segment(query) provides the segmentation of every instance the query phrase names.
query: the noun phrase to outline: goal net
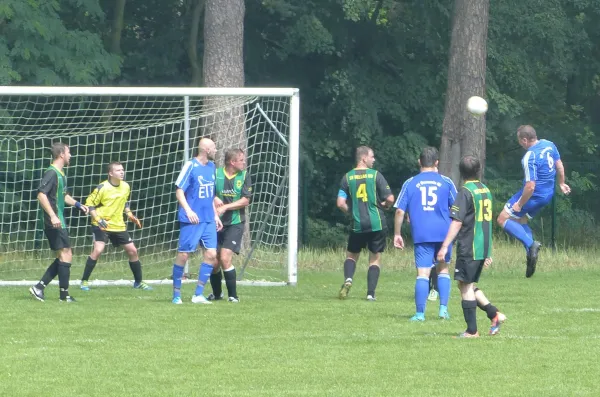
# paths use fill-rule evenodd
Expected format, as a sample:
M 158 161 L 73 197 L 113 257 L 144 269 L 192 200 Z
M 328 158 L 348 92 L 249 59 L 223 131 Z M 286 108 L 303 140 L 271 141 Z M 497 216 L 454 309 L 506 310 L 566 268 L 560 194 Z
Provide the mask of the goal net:
M 41 175 L 51 163 L 50 144 L 59 141 L 69 145 L 72 156 L 70 163 L 65 169 L 69 193 L 82 203 L 96 186 L 107 178 L 107 163 L 119 160 L 125 167 L 125 179 L 131 186 L 131 208 L 144 225 L 141 230 L 128 223 L 128 230 L 138 249 L 144 272 L 144 279 L 156 283 L 168 283 L 178 244 L 179 232 L 174 182 L 185 161 L 193 157 L 199 138 L 206 136 L 215 140 L 218 149 L 217 166 L 222 166 L 223 155 L 227 148 L 242 148 L 247 154 L 247 169 L 253 183 L 253 197 L 247 210 L 248 224 L 242 252 L 233 259 L 240 279 L 259 283 L 296 284 L 298 190 L 299 98 L 297 89 L 208 88 L 38 87 L 0 87 L 0 284 L 13 285 L 37 281 L 54 257 L 38 220 L 40 208 L 36 196 Z M 72 280 L 79 280 L 93 244 L 89 217 L 68 206 L 65 215 L 73 249 Z M 117 283 L 133 279 L 123 249 L 108 244 L 90 280 L 94 284 Z M 200 248 L 189 261 L 189 272 L 196 275 L 202 257 Z

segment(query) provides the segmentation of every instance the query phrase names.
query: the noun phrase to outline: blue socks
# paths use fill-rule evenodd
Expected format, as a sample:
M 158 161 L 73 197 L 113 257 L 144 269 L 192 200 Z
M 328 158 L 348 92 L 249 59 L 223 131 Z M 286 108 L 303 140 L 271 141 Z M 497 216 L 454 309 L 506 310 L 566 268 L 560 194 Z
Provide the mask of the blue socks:
M 438 279 L 437 283 L 440 301 L 440 305 L 444 306 L 448 306 L 449 297 L 450 293 L 451 283 L 450 275 L 447 273 L 438 274 Z
M 504 229 L 508 234 L 522 242 L 522 243 L 527 251 L 534 241 L 532 237 L 532 233 L 530 227 L 527 225 L 523 225 L 509 218 L 504 225 Z
M 415 297 L 416 313 L 424 313 L 429 292 L 429 278 L 425 277 L 418 276 L 416 279 L 415 288 Z
M 172 274 L 173 286 L 173 298 L 180 297 L 181 295 L 181 291 L 182 279 L 184 271 L 184 266 L 180 266 L 174 263 L 173 268 Z
M 213 270 L 213 266 L 209 264 L 203 262 L 200 266 L 198 278 L 198 283 L 196 287 L 195 294 L 196 296 L 203 295 L 204 287 L 207 281 L 208 281 Z

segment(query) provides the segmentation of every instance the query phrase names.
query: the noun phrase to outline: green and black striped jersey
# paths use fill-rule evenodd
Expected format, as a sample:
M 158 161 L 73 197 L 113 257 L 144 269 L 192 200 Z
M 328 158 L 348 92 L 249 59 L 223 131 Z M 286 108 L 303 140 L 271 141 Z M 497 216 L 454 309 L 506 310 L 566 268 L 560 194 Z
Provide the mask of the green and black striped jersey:
M 66 225 L 64 217 L 64 209 L 65 203 L 64 198 L 67 193 L 66 177 L 63 171 L 51 165 L 45 172 L 38 188 L 38 192 L 44 193 L 47 197 L 51 207 L 61 222 L 61 227 L 66 229 Z M 52 222 L 50 221 L 50 217 L 40 205 L 40 217 L 43 221 L 45 230 L 53 228 Z
M 342 179 L 340 189 L 340 195 L 346 197 L 353 219 L 352 230 L 357 233 L 361 233 L 384 230 L 386 229 L 386 224 L 384 215 L 380 205 L 388 196 L 392 194 L 388 184 L 382 174 L 375 170 L 363 168 L 356 168 L 347 173 Z
M 482 260 L 492 256 L 492 224 L 493 220 L 492 211 L 492 196 L 490 190 L 478 180 L 467 181 L 459 191 L 456 199 L 451 208 L 451 218 L 462 222 L 462 226 L 458 234 L 457 241 L 457 257 L 470 258 L 474 260 Z
M 232 175 L 227 174 L 224 167 L 216 169 L 216 181 L 215 186 L 216 192 L 216 196 L 220 198 L 224 204 L 229 204 L 238 200 L 243 197 L 251 198 L 252 192 L 252 186 L 250 177 L 245 170 Z M 224 226 L 238 224 L 246 222 L 245 207 L 237 210 L 226 211 L 220 218 Z

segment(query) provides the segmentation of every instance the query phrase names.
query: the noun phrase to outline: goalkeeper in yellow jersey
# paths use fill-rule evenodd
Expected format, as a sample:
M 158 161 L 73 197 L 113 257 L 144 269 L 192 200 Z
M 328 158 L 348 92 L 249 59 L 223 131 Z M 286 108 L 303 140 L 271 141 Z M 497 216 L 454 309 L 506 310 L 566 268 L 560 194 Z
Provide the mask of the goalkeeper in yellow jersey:
M 87 259 L 84 272 L 81 281 L 81 289 L 88 292 L 90 288 L 88 281 L 99 258 L 109 240 L 116 247 L 122 246 L 129 257 L 129 265 L 134 276 L 134 289 L 153 290 L 150 286 L 142 281 L 142 268 L 135 245 L 128 233 L 124 218 L 124 213 L 129 220 L 136 224 L 138 228 L 142 227 L 141 222 L 134 215 L 129 207 L 130 186 L 127 182 L 123 181 L 125 172 L 123 165 L 119 162 L 111 162 L 108 166 L 108 179 L 96 187 L 86 200 L 92 219 L 92 231 L 94 240 L 92 252 Z

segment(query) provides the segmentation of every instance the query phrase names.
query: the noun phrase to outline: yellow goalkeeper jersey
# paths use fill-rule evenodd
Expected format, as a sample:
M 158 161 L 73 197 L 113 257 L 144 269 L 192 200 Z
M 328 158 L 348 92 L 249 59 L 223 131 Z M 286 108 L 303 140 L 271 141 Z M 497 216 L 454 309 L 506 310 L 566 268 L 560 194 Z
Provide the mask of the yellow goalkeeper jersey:
M 130 194 L 130 185 L 122 180 L 118 186 L 113 185 L 107 180 L 97 186 L 87 198 L 85 205 L 96 211 L 97 215 L 108 223 L 107 231 L 115 231 L 113 232 L 124 231 L 127 229 L 124 219 L 124 209 L 129 207 L 128 202 Z M 97 221 L 92 218 L 92 224 L 96 226 L 98 225 Z

